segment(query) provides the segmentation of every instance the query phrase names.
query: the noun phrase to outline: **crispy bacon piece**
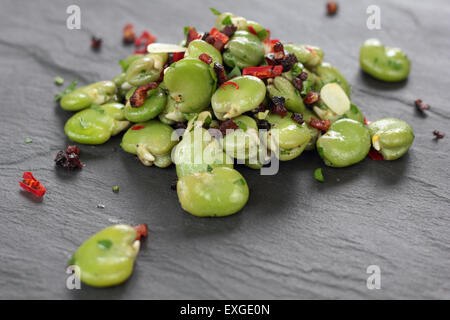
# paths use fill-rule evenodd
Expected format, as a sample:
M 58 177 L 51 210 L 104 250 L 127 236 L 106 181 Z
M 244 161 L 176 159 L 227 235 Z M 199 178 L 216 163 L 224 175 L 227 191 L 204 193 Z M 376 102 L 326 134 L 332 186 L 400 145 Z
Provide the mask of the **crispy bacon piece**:
M 311 91 L 309 91 L 306 96 L 304 100 L 304 103 L 307 104 L 312 104 L 318 101 L 320 96 L 319 93 Z
M 139 107 L 143 105 L 147 96 L 147 92 L 150 90 L 155 89 L 158 87 L 158 83 L 154 82 L 150 82 L 150 83 L 143 85 L 139 86 L 134 92 L 133 94 L 130 98 L 130 103 L 131 107 L 135 108 Z
M 134 26 L 131 24 L 126 24 L 123 30 L 123 43 L 128 44 L 134 43 L 136 35 L 134 30 Z
M 225 69 L 224 66 L 217 62 L 215 62 L 214 65 L 214 70 L 216 74 L 218 80 L 218 84 L 219 86 L 223 84 L 223 83 L 227 81 L 227 77 L 225 73 Z
M 237 30 L 237 27 L 234 25 L 226 25 L 222 30 L 221 32 L 227 36 L 230 37 L 232 37 Z M 209 34 L 208 32 L 207 34 Z
M 287 112 L 287 110 L 285 106 L 285 98 L 283 97 L 276 96 L 272 97 L 272 99 L 273 104 L 272 107 L 272 113 L 280 115 L 283 119 L 286 116 Z
M 148 235 L 148 228 L 147 224 L 141 224 L 134 226 L 135 231 L 136 229 L 137 235 L 136 240 L 141 240 L 141 238 L 146 238 Z
M 294 86 L 297 90 L 302 91 L 303 87 L 303 80 L 301 78 L 297 77 L 295 77 L 292 81 L 292 82 Z
M 274 58 L 277 60 L 279 59 L 283 59 L 285 55 L 284 51 L 284 47 L 280 41 L 279 41 L 275 43 L 273 47 L 274 54 Z
M 191 27 L 189 29 L 187 34 L 186 45 L 189 45 L 190 42 L 197 39 L 201 39 L 203 37 L 198 33 L 197 33 L 195 29 Z
M 199 61 L 200 60 L 205 63 L 209 65 L 212 63 L 212 58 L 208 55 L 206 53 L 202 53 L 199 57 Z
M 300 124 L 300 125 L 304 123 L 303 116 L 301 113 L 293 113 L 291 117 L 292 119 L 293 120 L 299 124 Z
M 330 120 L 321 120 L 312 118 L 310 121 L 310 126 L 314 127 L 315 128 L 325 132 L 327 131 L 331 124 Z
M 222 121 L 220 124 L 219 130 L 220 130 L 223 136 L 225 136 L 227 132 L 225 131 L 232 129 L 232 130 L 236 130 L 239 128 L 237 124 L 231 119 L 229 119 Z
M 217 29 L 213 27 L 210 31 L 209 34 L 217 41 L 219 41 L 225 44 L 229 41 L 229 37 L 223 33 L 221 32 Z

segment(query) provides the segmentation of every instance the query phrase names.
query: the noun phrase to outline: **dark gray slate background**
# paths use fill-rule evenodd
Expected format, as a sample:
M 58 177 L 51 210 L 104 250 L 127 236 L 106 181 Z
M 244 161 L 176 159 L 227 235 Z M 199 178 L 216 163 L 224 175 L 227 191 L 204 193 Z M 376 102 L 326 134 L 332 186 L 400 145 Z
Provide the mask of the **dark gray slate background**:
M 450 298 L 450 254 L 449 135 L 436 143 L 431 132 L 437 129 L 449 133 L 450 5 L 449 1 L 340 1 L 339 15 L 332 17 L 325 16 L 325 1 L 60 1 L 32 1 L 0 0 L 0 7 L 0 142 L 0 298 L 54 298 L 58 299 L 135 298 L 231 298 L 235 299 L 294 298 Z M 133 49 L 121 44 L 122 27 L 127 23 L 134 23 L 137 31 L 147 28 L 162 42 L 177 42 L 183 37 L 183 26 L 194 25 L 200 30 L 209 30 L 215 19 L 208 7 L 231 11 L 260 22 L 272 31 L 273 36 L 294 42 L 316 44 L 324 49 L 326 60 L 340 68 L 353 87 L 353 100 L 371 120 L 388 116 L 402 118 L 413 126 L 417 137 L 410 152 L 400 160 L 391 162 L 366 160 L 354 166 L 343 169 L 326 168 L 315 153 L 306 153 L 296 160 L 282 164 L 277 176 L 261 176 L 255 171 L 241 167 L 251 189 L 250 201 L 241 213 L 222 219 L 200 219 L 183 212 L 170 185 L 175 176 L 175 169 L 146 168 L 119 148 L 120 136 L 101 146 L 81 146 L 85 168 L 78 172 L 65 172 L 54 167 L 53 159 L 57 151 L 69 144 L 63 132 L 64 124 L 71 114 L 60 109 L 53 101 L 53 95 L 62 89 L 52 83 L 55 76 L 64 76 L 67 85 L 75 77 L 82 84 L 113 78 L 120 70 L 118 60 L 127 56 Z M 65 266 L 70 256 L 84 240 L 103 228 L 117 222 L 149 224 L 150 234 L 139 255 L 132 277 L 123 285 L 107 289 L 95 289 L 84 286 L 76 292 L 65 288 Z M 384 84 L 363 75 L 359 68 L 358 53 L 361 43 L 368 37 L 378 37 L 387 44 L 402 47 L 413 61 L 409 81 L 398 84 Z M 33 171 L 49 190 L 40 203 L 22 191 L 17 183 L 24 171 Z M 366 9 L 372 3 L 381 7 L 382 30 L 371 31 L 366 28 Z M 66 29 L 66 7 L 78 3 L 82 12 L 82 30 Z M 380 265 L 382 276 L 382 290 L 367 290 L 366 285 L 366 267 Z M 424 118 L 416 112 L 412 102 L 419 97 L 433 106 Z M 104 38 L 103 49 L 95 54 L 89 47 L 92 32 Z M 323 166 L 326 182 L 321 184 L 313 179 L 313 169 Z M 111 192 L 112 185 L 120 185 L 120 194 Z M 34 140 L 30 145 L 23 142 L 28 136 Z M 101 210 L 95 206 L 100 203 L 107 207 Z

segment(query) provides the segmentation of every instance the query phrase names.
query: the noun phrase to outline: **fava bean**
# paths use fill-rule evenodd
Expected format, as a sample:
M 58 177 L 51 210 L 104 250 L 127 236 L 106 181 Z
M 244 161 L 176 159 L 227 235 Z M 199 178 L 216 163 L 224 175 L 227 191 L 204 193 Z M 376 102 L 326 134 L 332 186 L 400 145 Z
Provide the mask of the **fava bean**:
M 373 147 L 382 154 L 385 160 L 394 160 L 400 158 L 408 151 L 414 140 L 414 132 L 410 125 L 404 121 L 393 118 L 385 118 L 379 120 L 373 121 L 368 127 L 371 137 Z
M 151 90 L 147 92 L 147 97 L 143 105 L 138 107 L 132 107 L 129 101 L 127 103 L 125 107 L 125 115 L 126 119 L 132 122 L 144 122 L 152 119 L 159 115 L 163 111 L 165 107 L 167 102 L 167 98 L 165 94 L 162 89 L 158 88 L 157 89 Z
M 258 153 L 258 149 L 260 144 L 260 140 L 258 134 L 258 130 L 256 122 L 253 118 L 245 115 L 240 115 L 232 120 L 237 124 L 239 128 L 238 130 L 234 130 L 226 135 L 223 140 L 223 148 L 226 153 L 233 158 L 242 160 L 247 159 L 252 159 L 257 157 Z
M 322 61 L 324 53 L 321 49 L 315 46 L 306 45 L 300 44 L 285 44 L 284 47 L 285 50 L 290 53 L 294 53 L 298 60 L 300 62 L 308 68 L 312 68 L 319 65 Z
M 111 81 L 102 81 L 93 84 L 78 88 L 71 92 L 63 96 L 60 102 L 61 107 L 65 110 L 72 111 L 78 111 L 86 108 L 94 104 L 100 105 L 105 103 L 111 99 L 115 93 L 116 89 L 115 84 Z
M 168 57 L 168 53 L 156 53 L 144 55 L 133 61 L 129 66 L 126 72 L 126 82 L 132 86 L 138 86 L 152 82 L 157 81 L 159 78 L 164 66 L 167 61 Z
M 339 70 L 335 67 L 328 63 L 324 62 L 318 65 L 313 69 L 314 73 L 318 75 L 319 79 L 318 80 L 318 91 L 326 84 L 336 82 L 334 83 L 338 83 L 345 92 L 350 99 L 351 88 L 348 82 Z
M 248 67 L 260 65 L 264 58 L 264 48 L 261 40 L 255 35 L 247 31 L 237 31 L 232 37 L 227 44 L 227 49 L 223 53 L 223 59 L 225 64 L 231 68 L 236 66 L 241 69 Z
M 272 83 L 267 85 L 267 90 L 271 98 L 277 96 L 285 98 L 285 105 L 288 110 L 294 112 L 299 113 L 303 113 L 305 110 L 305 106 L 302 97 L 296 93 L 296 90 L 292 83 L 284 77 L 279 76 L 273 79 L 275 80 Z
M 326 133 L 318 138 L 316 145 L 318 153 L 323 159 L 325 164 L 332 167 L 344 167 L 352 165 L 362 160 L 367 156 L 371 144 L 369 131 L 360 123 L 354 120 L 348 119 L 341 119 L 332 124 Z
M 386 47 L 377 39 L 370 39 L 365 41 L 360 50 L 360 63 L 362 70 L 377 79 L 388 82 L 395 82 L 404 80 L 408 77 L 410 69 L 410 62 L 407 56 L 401 49 Z
M 185 54 L 185 58 L 198 58 L 201 54 L 205 53 L 206 54 L 212 58 L 212 63 L 216 62 L 222 64 L 222 56 L 220 51 L 219 51 L 214 47 L 208 43 L 202 40 L 194 40 L 189 43 L 189 44 L 188 48 Z

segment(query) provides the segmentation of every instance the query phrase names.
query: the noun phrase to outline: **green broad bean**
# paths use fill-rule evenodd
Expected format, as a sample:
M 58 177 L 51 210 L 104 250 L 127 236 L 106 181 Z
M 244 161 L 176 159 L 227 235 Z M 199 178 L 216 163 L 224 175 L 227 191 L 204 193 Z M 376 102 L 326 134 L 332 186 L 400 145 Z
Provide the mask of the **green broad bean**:
M 204 53 L 208 55 L 212 58 L 212 63 L 218 62 L 219 63 L 223 65 L 221 52 L 219 51 L 214 47 L 210 44 L 202 40 L 194 40 L 189 43 L 189 45 L 185 54 L 185 58 L 197 58 L 202 54 Z
M 166 69 L 164 77 L 164 84 L 169 92 L 169 100 L 174 100 L 176 109 L 183 113 L 200 112 L 209 106 L 213 92 L 216 88 L 217 78 L 212 68 L 198 59 L 189 58 L 185 58 L 174 63 Z
M 255 25 L 258 29 L 264 29 L 260 25 L 255 22 L 251 21 L 246 21 L 248 20 L 243 17 L 234 15 L 233 13 L 225 12 L 217 16 L 215 24 L 215 28 L 219 30 L 222 30 L 225 26 L 223 22 L 225 18 L 230 17 L 232 22 L 237 28 L 237 30 L 243 30 L 247 31 L 250 22 L 252 26 Z M 257 30 L 256 28 L 255 31 Z
M 311 138 L 311 135 L 306 123 L 300 124 L 291 119 L 292 113 L 288 112 L 286 116 L 282 117 L 276 114 L 269 114 L 265 119 L 270 123 L 271 127 L 269 131 L 269 136 L 273 137 L 279 149 L 279 161 L 286 161 L 291 160 L 297 157 L 303 152 Z M 267 146 L 273 151 L 272 143 Z M 277 132 L 273 131 L 277 130 Z
M 182 177 L 178 180 L 177 187 L 177 191 L 179 200 L 183 209 L 193 215 L 200 217 L 221 217 L 233 214 L 241 210 L 248 200 L 249 194 L 249 188 L 243 176 L 237 171 L 231 168 L 223 167 L 218 167 L 209 172 L 197 172 Z
M 395 160 L 403 156 L 408 151 L 414 140 L 414 134 L 413 130 L 409 124 L 402 120 L 391 118 L 384 118 L 372 122 L 368 127 L 374 149 L 375 149 L 382 154 L 385 160 Z
M 297 94 L 297 91 L 291 82 L 284 77 L 280 76 L 275 77 L 272 83 L 267 85 L 267 90 L 271 98 L 277 96 L 285 98 L 285 105 L 288 110 L 294 112 L 299 113 L 303 113 L 306 109 L 302 98 L 300 94 Z
M 238 126 L 240 128 L 229 133 L 224 137 L 222 142 L 224 151 L 231 157 L 242 160 L 247 159 L 251 159 L 256 158 L 258 154 L 258 150 L 260 143 L 258 132 L 258 128 L 255 120 L 247 115 L 242 115 L 232 119 Z
M 159 115 L 164 109 L 167 103 L 167 99 L 166 95 L 162 89 L 158 88 L 157 89 L 151 90 L 147 92 L 147 97 L 143 105 L 135 108 L 131 106 L 130 102 L 128 100 L 125 109 L 125 115 L 126 119 L 132 122 L 144 122 L 152 119 Z
M 410 69 L 410 61 L 406 55 L 401 49 L 386 47 L 377 39 L 369 39 L 365 41 L 360 50 L 360 64 L 363 71 L 377 79 L 388 82 L 395 82 L 404 80 L 408 77 Z
M 219 120 L 222 120 L 236 117 L 259 106 L 264 101 L 266 93 L 266 86 L 262 80 L 253 76 L 242 76 L 231 79 L 232 81 L 239 86 L 239 89 L 233 86 L 229 85 L 222 86 L 216 90 L 212 97 L 211 102 L 214 113 Z
M 284 49 L 290 53 L 294 53 L 298 60 L 300 62 L 308 68 L 312 68 L 319 65 L 322 61 L 324 53 L 321 49 L 315 46 L 306 45 L 300 44 L 284 44 Z
M 139 159 L 144 165 L 149 166 L 155 165 L 162 168 L 169 166 L 172 163 L 170 154 L 172 149 L 178 142 L 173 137 L 174 130 L 168 125 L 156 120 L 151 120 L 147 122 L 138 123 L 131 127 L 124 135 L 122 139 L 121 146 L 124 151 L 137 155 Z M 137 130 L 133 128 L 139 128 Z
M 119 121 L 114 118 L 114 116 L 119 117 L 121 111 L 117 110 L 114 111 L 116 104 L 109 104 L 105 110 L 96 105 L 90 108 L 80 111 L 72 116 L 66 123 L 64 129 L 67 136 L 73 141 L 85 144 L 100 144 L 104 143 L 110 139 L 110 137 L 116 135 L 128 127 L 130 121 Z
M 131 226 L 123 224 L 118 224 L 104 229 L 94 235 L 83 243 L 72 256 L 69 265 L 74 265 L 79 267 L 79 277 L 81 281 L 88 285 L 95 287 L 107 287 L 117 285 L 123 282 L 129 278 L 133 270 L 133 265 L 140 248 L 140 242 L 137 238 L 137 231 Z
M 336 82 L 334 83 L 338 83 L 345 92 L 350 99 L 351 88 L 347 80 L 337 68 L 328 63 L 324 62 L 316 66 L 313 70 L 315 74 L 319 77 L 318 82 L 318 91 L 326 84 Z
M 105 103 L 111 99 L 114 96 L 116 89 L 114 82 L 110 81 L 102 81 L 93 84 L 78 88 L 71 92 L 63 96 L 60 102 L 61 108 L 65 110 L 72 111 L 78 111 L 89 107 L 90 105 L 95 104 L 100 105 Z
M 368 129 L 363 125 L 355 120 L 347 119 L 341 119 L 332 124 L 326 133 L 318 138 L 316 145 L 317 151 L 327 166 L 336 167 L 344 167 L 352 165 L 361 161 L 367 156 L 371 145 L 370 140 L 370 135 Z
M 125 107 L 123 104 L 116 102 L 111 102 L 98 106 L 102 109 L 107 113 L 114 119 L 120 121 L 126 120 L 125 113 Z
M 346 114 L 351 112 L 351 103 L 346 93 L 338 83 L 332 82 L 324 85 L 320 91 L 320 97 L 319 101 L 317 105 L 313 107 L 314 112 L 322 119 L 327 119 L 331 121 L 334 121 L 342 117 Z
M 307 145 L 306 144 L 305 150 L 314 150 L 316 146 L 316 142 L 318 138 L 320 135 L 321 131 L 316 128 L 312 127 L 310 124 L 311 119 L 318 119 L 318 118 L 314 113 L 307 109 L 303 112 L 303 116 L 304 122 L 305 122 L 310 133 L 311 138 Z
M 143 56 L 133 61 L 129 66 L 126 72 L 126 83 L 132 86 L 139 86 L 150 82 L 157 81 L 159 78 L 164 66 L 167 61 L 168 57 L 168 53 L 152 53 Z
M 145 55 L 141 54 L 134 54 L 130 55 L 126 58 L 124 60 L 120 60 L 119 63 L 119 64 L 122 68 L 122 72 L 125 73 L 128 69 L 131 64 L 135 61 L 143 57 Z
M 247 67 L 256 66 L 263 62 L 264 56 L 264 49 L 262 41 L 255 35 L 247 31 L 237 31 L 231 38 L 227 44 L 227 48 L 223 53 L 223 58 L 224 62 L 228 67 L 232 68 L 236 66 L 241 69 L 243 69 Z

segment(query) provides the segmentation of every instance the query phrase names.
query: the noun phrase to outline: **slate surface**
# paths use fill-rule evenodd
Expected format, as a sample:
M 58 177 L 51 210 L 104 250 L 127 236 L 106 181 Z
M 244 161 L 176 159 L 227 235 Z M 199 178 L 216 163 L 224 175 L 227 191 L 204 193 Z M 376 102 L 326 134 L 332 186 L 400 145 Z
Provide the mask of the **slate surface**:
M 449 165 L 449 137 L 433 142 L 432 129 L 438 129 L 449 133 L 449 102 L 450 3 L 446 1 L 341 1 L 338 16 L 326 17 L 323 1 L 136 1 L 28 1 L 2 0 L 0 14 L 0 122 L 0 298 L 54 298 L 58 299 L 133 298 L 358 298 L 450 298 Z M 71 114 L 63 111 L 53 102 L 53 95 L 61 89 L 52 83 L 55 76 L 64 76 L 67 85 L 75 76 L 83 84 L 111 78 L 119 72 L 118 60 L 128 55 L 132 49 L 121 45 L 121 29 L 127 23 L 134 23 L 137 30 L 149 29 L 163 42 L 179 42 L 185 25 L 194 25 L 200 30 L 208 30 L 215 20 L 207 7 L 231 11 L 262 23 L 271 30 L 274 37 L 322 46 L 327 60 L 340 68 L 353 87 L 353 100 L 371 120 L 388 116 L 403 118 L 413 126 L 417 137 L 411 151 L 401 160 L 389 162 L 367 160 L 347 169 L 325 168 L 318 157 L 311 153 L 283 165 L 276 176 L 259 176 L 258 172 L 242 168 L 251 190 L 250 202 L 240 214 L 224 219 L 198 219 L 182 211 L 175 192 L 168 187 L 176 175 L 174 169 L 146 168 L 119 148 L 120 136 L 101 146 L 82 146 L 82 159 L 87 166 L 79 172 L 65 172 L 54 168 L 53 159 L 56 152 L 68 144 L 62 126 Z M 65 288 L 65 265 L 69 257 L 83 241 L 99 230 L 116 222 L 148 223 L 151 234 L 140 252 L 133 276 L 122 286 L 101 290 L 84 287 L 73 292 Z M 360 73 L 358 58 L 359 45 L 368 37 L 378 37 L 388 44 L 402 47 L 413 61 L 409 81 L 398 84 L 383 84 Z M 21 191 L 17 183 L 23 171 L 33 171 L 48 189 L 44 199 L 38 203 Z M 66 7 L 77 3 L 82 9 L 82 30 L 66 29 Z M 381 8 L 382 30 L 369 31 L 366 27 L 366 7 L 375 3 Z M 381 269 L 381 290 L 367 290 L 366 285 L 366 267 L 377 264 Z M 433 106 L 425 118 L 416 112 L 412 102 L 419 97 Z M 89 47 L 91 33 L 101 36 L 104 42 L 102 50 L 95 54 Z M 321 184 L 313 179 L 313 169 L 323 166 L 326 182 Z M 111 193 L 112 185 L 120 185 L 120 194 Z M 28 136 L 34 140 L 30 145 L 23 142 Z M 105 204 L 105 209 L 96 209 L 98 203 Z

